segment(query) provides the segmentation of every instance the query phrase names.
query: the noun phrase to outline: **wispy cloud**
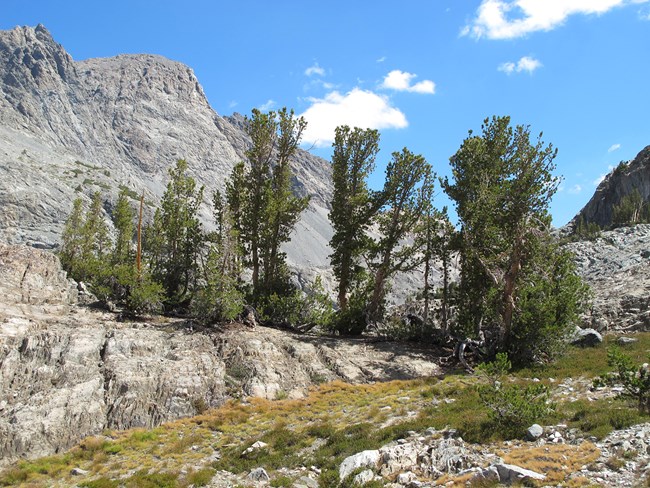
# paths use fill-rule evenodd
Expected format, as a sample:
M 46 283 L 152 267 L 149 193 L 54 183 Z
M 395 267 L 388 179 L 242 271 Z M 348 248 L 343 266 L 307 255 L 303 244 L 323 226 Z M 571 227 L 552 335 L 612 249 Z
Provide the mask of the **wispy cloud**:
M 506 62 L 501 64 L 497 69 L 507 74 L 518 73 L 523 72 L 527 72 L 531 74 L 537 69 L 543 66 L 541 62 L 534 58 L 528 56 L 524 56 L 516 62 Z
M 614 144 L 609 147 L 607 152 L 610 153 L 618 150 L 621 148 L 621 144 L 617 143 L 615 144 Z
M 567 190 L 569 194 L 578 194 L 582 192 L 582 188 L 581 185 L 577 184 L 574 185 L 574 186 Z
M 643 8 L 645 9 L 640 9 L 638 13 L 639 17 L 640 20 L 645 21 L 650 21 L 650 8 Z
M 324 68 L 320 67 L 318 63 L 316 62 L 311 66 L 307 68 L 304 72 L 305 75 L 310 77 L 315 75 L 320 76 L 324 76 L 325 72 Z
M 312 78 L 307 81 L 303 86 L 303 91 L 322 90 L 331 91 L 338 87 L 333 83 L 325 81 L 320 78 Z
M 468 35 L 478 39 L 484 37 L 491 39 L 512 39 L 525 36 L 530 33 L 540 31 L 550 31 L 563 24 L 569 16 L 576 15 L 603 14 L 614 8 L 633 4 L 644 3 L 648 0 L 492 0 L 483 0 L 477 11 L 474 19 L 462 29 L 461 35 Z
M 371 91 L 356 88 L 344 94 L 334 90 L 321 99 L 315 98 L 311 99 L 311 106 L 301 114 L 307 120 L 308 124 L 303 137 L 303 142 L 320 147 L 324 147 L 330 145 L 334 138 L 335 128 L 340 125 L 348 125 L 354 127 L 381 129 L 389 128 L 398 129 L 407 127 L 408 123 L 405 115 L 397 108 L 392 106 L 388 97 L 377 94 Z
M 270 99 L 261 105 L 257 107 L 260 111 L 265 112 L 269 111 L 269 110 L 273 109 L 276 104 L 276 101 Z
M 412 80 L 417 77 L 417 75 L 399 70 L 393 70 L 386 75 L 380 87 L 387 89 L 425 94 L 435 94 L 435 83 L 430 80 L 423 80 L 412 85 Z
M 593 181 L 593 185 L 596 186 L 597 186 L 606 178 L 609 173 L 603 173 L 605 174 L 601 174 L 597 179 Z M 614 168 L 613 166 L 609 165 L 608 168 L 608 172 L 611 172 Z

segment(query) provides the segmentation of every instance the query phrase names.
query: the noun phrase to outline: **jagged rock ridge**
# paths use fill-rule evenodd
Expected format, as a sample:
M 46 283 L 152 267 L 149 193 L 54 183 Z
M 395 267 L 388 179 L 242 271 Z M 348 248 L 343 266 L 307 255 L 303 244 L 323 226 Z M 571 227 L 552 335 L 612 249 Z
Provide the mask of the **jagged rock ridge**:
M 593 196 L 573 220 L 574 224 L 579 218 L 583 218 L 586 223 L 596 223 L 602 228 L 609 227 L 612 223 L 613 208 L 626 196 L 638 190 L 644 201 L 650 201 L 650 146 L 646 146 L 630 163 L 621 165 L 608 174 L 598 186 Z

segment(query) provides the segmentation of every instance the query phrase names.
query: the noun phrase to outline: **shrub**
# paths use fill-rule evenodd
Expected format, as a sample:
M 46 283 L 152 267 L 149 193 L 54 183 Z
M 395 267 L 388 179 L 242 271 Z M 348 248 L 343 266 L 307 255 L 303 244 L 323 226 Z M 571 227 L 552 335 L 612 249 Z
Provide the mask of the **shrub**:
M 549 414 L 554 410 L 554 406 L 548 403 L 549 395 L 547 387 L 541 384 L 534 384 L 523 387 L 519 385 L 504 385 L 502 381 L 511 368 L 511 364 L 506 354 L 498 353 L 494 362 L 479 365 L 478 371 L 489 383 L 479 386 L 478 391 L 481 402 L 487 408 L 490 421 L 496 428 L 500 429 L 508 436 L 520 436 L 527 427 L 542 417 Z
M 106 478 L 107 477 L 103 477 L 97 479 L 80 483 L 79 486 L 85 488 L 117 488 L 119 485 L 119 481 Z
M 126 303 L 128 310 L 136 314 L 151 313 L 157 313 L 161 312 L 163 307 L 162 303 L 164 292 L 162 285 L 152 279 L 148 273 L 144 273 L 141 279 L 134 279 L 133 283 L 129 290 L 130 292 L 127 298 Z
M 205 468 L 198 471 L 190 473 L 187 477 L 187 482 L 195 487 L 199 487 L 208 486 L 216 473 L 215 469 L 209 468 Z
M 627 355 L 623 353 L 616 347 L 612 347 L 608 352 L 608 364 L 616 369 L 614 371 L 602 376 L 594 382 L 597 385 L 610 385 L 620 384 L 624 387 L 620 395 L 627 398 L 633 399 L 636 403 L 640 413 L 650 413 L 650 369 L 647 363 L 640 365 L 634 365 L 632 359 Z
M 367 326 L 367 317 L 365 311 L 366 302 L 368 290 L 361 286 L 354 290 L 349 299 L 347 308 L 343 311 L 339 310 L 333 317 L 328 328 L 333 332 L 337 332 L 342 335 L 361 335 Z
M 273 293 L 260 299 L 259 309 L 263 320 L 267 320 L 276 323 L 288 323 L 295 326 L 310 324 L 328 326 L 332 320 L 333 310 L 331 301 L 322 284 L 321 279 L 318 275 L 305 291 L 288 289 L 278 293 Z
M 137 472 L 125 481 L 124 486 L 127 488 L 175 488 L 178 486 L 177 475 L 170 473 L 153 473 L 149 474 L 144 470 L 142 470 Z

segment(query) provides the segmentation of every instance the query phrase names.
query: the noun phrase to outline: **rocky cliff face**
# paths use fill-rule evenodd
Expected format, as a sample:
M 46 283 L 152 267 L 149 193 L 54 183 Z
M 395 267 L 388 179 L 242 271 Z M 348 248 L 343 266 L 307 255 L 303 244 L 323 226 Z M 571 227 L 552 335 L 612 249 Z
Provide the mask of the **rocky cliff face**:
M 147 322 L 117 322 L 117 316 L 74 305 L 77 287 L 67 280 L 56 257 L 50 253 L 24 246 L 0 245 L 0 377 L 0 465 L 20 456 L 40 456 L 63 450 L 87 435 L 100 433 L 105 428 L 151 427 L 168 420 L 196 414 L 204 408 L 221 404 L 226 398 L 252 395 L 273 399 L 280 395 L 303 396 L 312 384 L 339 379 L 354 383 L 435 375 L 440 373 L 433 350 L 392 343 L 370 343 L 363 340 L 342 340 L 292 335 L 271 329 L 250 329 L 236 324 L 220 330 L 202 329 L 180 320 L 162 318 Z
M 612 212 L 614 207 L 626 196 L 638 190 L 645 202 L 650 201 L 650 146 L 646 146 L 631 162 L 622 165 L 615 169 L 599 184 L 594 195 L 573 221 L 581 217 L 588 223 L 595 223 L 604 229 L 612 224 Z
M 619 228 L 611 231 L 603 232 L 601 236 L 592 241 L 583 241 L 569 244 L 568 248 L 574 253 L 579 273 L 590 286 L 593 293 L 593 301 L 592 308 L 585 318 L 587 325 L 602 331 L 614 330 L 623 331 L 650 330 L 650 224 L 640 224 L 635 226 Z
M 34 28 L 22 27 L 0 33 L 0 187 L 0 240 L 11 243 L 24 242 L 39 247 L 55 247 L 59 241 L 61 230 L 74 198 L 82 195 L 86 200 L 94 191 L 100 191 L 109 211 L 121 185 L 126 186 L 137 196 L 144 190 L 151 211 L 164 192 L 168 169 L 179 157 L 188 161 L 191 174 L 206 187 L 206 203 L 202 210 L 203 221 L 210 226 L 211 214 L 208 203 L 214 190 L 221 188 L 233 165 L 242 159 L 249 144 L 241 116 L 221 117 L 210 107 L 201 86 L 190 68 L 180 63 L 153 55 L 123 55 L 107 59 L 93 59 L 77 62 L 57 43 L 43 25 Z M 292 163 L 296 178 L 296 192 L 312 196 L 312 202 L 298 226 L 295 239 L 287 247 L 290 262 L 299 268 L 308 270 L 326 266 L 331 229 L 327 217 L 327 205 L 332 191 L 329 163 L 300 150 Z

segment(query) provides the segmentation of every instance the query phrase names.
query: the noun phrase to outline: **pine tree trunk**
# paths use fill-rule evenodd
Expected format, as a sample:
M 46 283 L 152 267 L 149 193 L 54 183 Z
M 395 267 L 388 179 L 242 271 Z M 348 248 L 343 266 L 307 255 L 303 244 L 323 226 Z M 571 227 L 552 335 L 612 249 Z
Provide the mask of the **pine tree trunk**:
M 515 301 L 514 297 L 516 282 L 519 272 L 521 269 L 521 258 L 520 243 L 516 242 L 515 244 L 510 267 L 506 273 L 504 279 L 504 287 L 503 300 L 504 304 L 503 321 L 504 343 L 507 344 L 510 340 L 513 319 L 515 307 Z

